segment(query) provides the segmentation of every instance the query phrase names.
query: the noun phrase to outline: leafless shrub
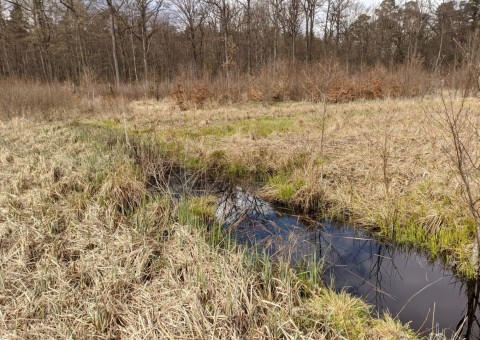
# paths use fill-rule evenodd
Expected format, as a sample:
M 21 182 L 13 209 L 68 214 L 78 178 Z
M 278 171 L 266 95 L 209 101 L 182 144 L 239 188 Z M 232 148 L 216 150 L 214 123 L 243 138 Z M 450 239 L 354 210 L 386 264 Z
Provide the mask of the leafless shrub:
M 466 102 L 468 91 L 467 87 L 460 96 L 453 92 L 445 90 L 441 92 L 441 104 L 432 110 L 428 110 L 431 116 L 442 131 L 444 140 L 447 142 L 443 148 L 444 152 L 449 155 L 451 163 L 457 174 L 460 182 L 463 198 L 468 207 L 470 213 L 475 222 L 475 240 L 472 255 L 472 263 L 477 272 L 479 268 L 480 222 L 480 138 L 478 126 L 480 126 L 480 113 L 466 106 Z
M 459 85 L 459 89 L 446 89 L 441 85 L 440 92 L 441 104 L 434 108 L 427 110 L 442 132 L 445 141 L 444 152 L 449 155 L 450 161 L 456 172 L 460 183 L 463 199 L 475 224 L 475 240 L 473 246 L 471 262 L 478 276 L 480 269 L 479 249 L 480 245 L 480 135 L 479 131 L 480 121 L 480 113 L 466 104 L 469 96 L 476 93 L 480 88 L 480 69 L 479 65 L 480 55 L 480 38 L 477 31 L 471 38 L 465 47 L 455 40 L 463 58 L 463 63 L 462 67 L 466 77 Z

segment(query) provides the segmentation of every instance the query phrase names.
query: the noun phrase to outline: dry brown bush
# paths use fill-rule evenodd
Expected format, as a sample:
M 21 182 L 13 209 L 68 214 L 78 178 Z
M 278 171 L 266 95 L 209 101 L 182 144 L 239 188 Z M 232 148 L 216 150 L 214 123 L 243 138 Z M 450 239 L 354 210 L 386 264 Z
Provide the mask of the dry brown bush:
M 426 72 L 416 68 L 412 70 L 411 68 L 403 67 L 395 71 L 390 71 L 383 67 L 379 66 L 361 73 L 349 75 L 343 70 L 337 71 L 331 87 L 328 91 L 328 97 L 331 102 L 346 102 L 361 99 L 377 99 L 403 97 L 411 97 L 423 95 L 431 91 L 430 82 L 431 76 Z
M 245 96 L 243 97 L 247 100 L 260 102 L 264 101 L 264 94 L 259 88 L 254 85 L 249 89 L 247 91 Z
M 69 119 L 98 114 L 110 113 L 116 115 L 121 115 L 128 112 L 128 101 L 143 99 L 147 96 L 159 97 L 170 91 L 168 84 L 158 85 L 153 84 L 147 85 L 122 85 L 119 89 L 114 89 L 107 84 L 96 84 L 82 83 L 80 87 L 70 83 L 59 83 L 45 84 L 35 81 L 15 79 L 0 80 L 0 120 L 6 120 L 18 117 L 24 117 L 42 121 L 49 120 Z
M 223 95 L 226 90 L 219 91 L 212 86 L 207 79 L 190 79 L 183 75 L 176 79 L 171 95 L 171 96 L 175 103 L 182 111 L 191 108 L 203 108 L 208 101 L 220 101 L 222 93 Z
M 177 82 L 174 86 L 172 93 L 172 98 L 175 102 L 175 103 L 181 110 L 185 110 L 187 109 L 186 102 L 187 98 L 186 97 L 185 90 L 181 83 L 177 81 Z

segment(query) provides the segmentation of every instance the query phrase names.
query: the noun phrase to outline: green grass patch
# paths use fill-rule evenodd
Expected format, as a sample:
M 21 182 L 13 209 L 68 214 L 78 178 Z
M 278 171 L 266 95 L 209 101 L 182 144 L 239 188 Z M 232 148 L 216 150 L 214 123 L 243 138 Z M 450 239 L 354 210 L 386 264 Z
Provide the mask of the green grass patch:
M 176 130 L 177 138 L 187 138 L 196 139 L 202 137 L 216 137 L 221 138 L 231 136 L 236 134 L 251 135 L 260 138 L 266 138 L 273 133 L 276 132 L 282 133 L 296 131 L 298 128 L 295 123 L 295 118 L 291 117 L 261 117 L 263 118 L 246 119 L 223 125 L 215 125 L 203 127 L 194 127 L 183 130 L 183 129 Z
M 108 128 L 115 128 L 119 126 L 120 125 L 120 121 L 116 119 L 107 119 L 103 120 L 95 121 L 91 124 L 101 127 Z
M 207 196 L 194 197 L 189 200 L 189 208 L 191 212 L 194 216 L 198 216 L 205 219 L 214 219 L 215 217 L 216 208 L 218 199 L 212 195 Z
M 421 212 L 416 212 L 420 214 L 410 214 L 395 222 L 385 223 L 385 219 L 382 217 L 378 219 L 378 224 L 381 229 L 379 233 L 381 237 L 385 237 L 393 240 L 398 244 L 420 248 L 428 251 L 430 258 L 441 258 L 449 265 L 455 267 L 458 273 L 463 276 L 469 278 L 473 278 L 476 274 L 470 261 L 471 255 L 471 249 L 470 245 L 472 245 L 475 225 L 473 220 L 455 221 L 452 216 L 444 218 L 434 226 L 425 219 Z M 423 220 L 426 222 L 423 226 L 418 222 Z
M 269 178 L 268 184 L 276 195 L 279 201 L 283 203 L 289 203 L 289 202 L 297 192 L 301 188 L 305 185 L 305 180 L 301 179 L 292 179 L 291 175 L 284 173 L 273 176 Z
M 369 330 L 365 327 L 370 317 L 370 309 L 367 304 L 358 298 L 354 298 L 345 292 L 336 293 L 329 289 L 323 291 L 321 298 L 312 299 L 309 303 L 313 311 L 317 311 L 319 318 L 326 320 L 325 324 L 332 328 L 332 332 L 349 339 L 361 339 L 366 338 Z

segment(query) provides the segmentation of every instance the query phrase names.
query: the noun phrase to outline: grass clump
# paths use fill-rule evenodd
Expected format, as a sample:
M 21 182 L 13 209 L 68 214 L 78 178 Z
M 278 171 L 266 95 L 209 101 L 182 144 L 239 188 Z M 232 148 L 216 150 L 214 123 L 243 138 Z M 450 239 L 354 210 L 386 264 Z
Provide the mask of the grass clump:
M 207 196 L 194 197 L 189 200 L 189 208 L 192 214 L 208 221 L 208 220 L 213 221 L 215 218 L 216 208 L 218 199 L 212 195 Z
M 105 206 L 114 207 L 115 210 L 123 214 L 129 214 L 134 212 L 136 208 L 140 207 L 144 198 L 146 195 L 146 189 L 144 183 L 134 169 L 130 166 L 116 168 L 113 173 L 109 174 L 102 185 L 99 192 L 99 197 Z
M 350 339 L 416 339 L 415 333 L 410 332 L 400 325 L 388 315 L 379 323 L 374 319 L 371 318 L 371 307 L 366 304 L 359 298 L 355 298 L 344 292 L 337 293 L 325 288 L 319 296 L 312 299 L 308 302 L 308 306 L 311 320 L 323 320 L 325 327 L 325 333 L 332 337 L 340 337 Z
M 291 179 L 291 177 L 286 174 L 280 174 L 270 178 L 268 183 L 271 191 L 273 191 L 272 195 L 278 196 L 278 200 L 282 203 L 287 204 L 291 201 L 294 196 L 305 184 L 305 180 L 300 178 L 296 179 Z
M 322 294 L 321 298 L 312 299 L 309 304 L 313 313 L 318 313 L 318 317 L 324 319 L 328 320 L 328 325 L 334 330 L 340 330 L 340 335 L 349 338 L 367 338 L 369 330 L 365 325 L 367 320 L 369 319 L 370 311 L 368 306 L 358 298 L 353 298 L 349 295 L 343 292 L 339 293 L 335 293 L 329 290 L 325 290 Z

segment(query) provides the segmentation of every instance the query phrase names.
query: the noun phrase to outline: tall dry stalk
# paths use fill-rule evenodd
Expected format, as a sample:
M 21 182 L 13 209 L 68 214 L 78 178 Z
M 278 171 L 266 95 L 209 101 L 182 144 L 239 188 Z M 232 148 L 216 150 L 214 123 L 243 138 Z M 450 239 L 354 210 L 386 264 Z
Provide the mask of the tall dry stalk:
M 392 123 L 392 113 L 384 116 L 383 121 L 379 121 L 378 124 L 382 126 L 383 131 L 378 149 L 378 153 L 381 160 L 382 176 L 385 193 L 385 198 L 387 203 L 388 211 L 387 219 L 391 225 L 391 232 L 393 237 L 395 234 L 396 217 L 397 209 L 393 202 L 395 202 L 394 197 L 391 192 L 392 172 L 391 168 L 392 148 L 392 141 L 394 134 L 394 126 Z
M 323 161 L 324 157 L 324 153 L 325 135 L 327 123 L 328 114 L 327 107 L 327 98 L 325 94 L 323 94 L 322 97 L 322 107 L 320 117 L 320 130 L 321 134 L 320 141 L 320 156 L 322 160 L 321 171 L 321 178 L 323 178 L 324 172 L 324 163 Z
M 391 156 L 391 143 L 392 137 L 394 130 L 392 123 L 392 119 L 390 115 L 385 116 L 383 124 L 383 130 L 382 143 L 379 149 L 380 156 L 382 161 L 382 166 L 383 184 L 384 182 L 386 196 L 389 197 L 390 195 L 390 191 L 391 175 L 389 169 L 389 160 Z
M 306 86 L 304 87 L 312 101 L 321 103 L 321 107 L 319 111 L 320 136 L 319 155 L 322 160 L 321 171 L 321 179 L 324 175 L 324 167 L 323 163 L 327 123 L 328 119 L 328 107 L 329 97 L 328 92 L 333 82 L 337 77 L 334 67 L 327 67 L 320 65 L 323 72 L 324 78 L 321 86 L 304 71 L 304 75 L 306 78 Z
M 396 197 L 391 193 L 391 185 L 393 177 L 393 171 L 392 167 L 393 159 L 393 146 L 395 143 L 395 127 L 393 121 L 394 114 L 396 114 L 396 110 L 377 116 L 373 122 L 374 125 L 370 128 L 379 132 L 378 135 L 372 135 L 368 133 L 364 133 L 365 138 L 373 149 L 373 153 L 375 157 L 374 165 L 380 163 L 379 166 L 381 170 L 380 180 L 384 190 L 383 199 L 386 204 L 385 207 L 387 212 L 384 221 L 387 225 L 390 224 L 392 238 L 395 234 L 395 226 L 397 222 L 397 215 L 398 211 L 395 202 Z

